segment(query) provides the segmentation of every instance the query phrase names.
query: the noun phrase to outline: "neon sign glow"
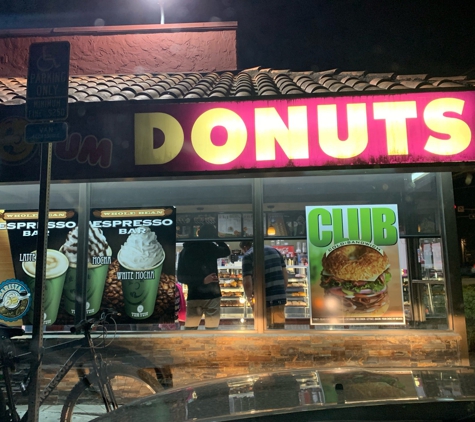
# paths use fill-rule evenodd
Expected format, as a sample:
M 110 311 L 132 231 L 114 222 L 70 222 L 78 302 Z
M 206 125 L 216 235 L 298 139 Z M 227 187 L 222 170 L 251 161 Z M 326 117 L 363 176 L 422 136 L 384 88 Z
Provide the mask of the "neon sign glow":
M 262 168 L 365 165 L 475 161 L 475 148 L 472 134 L 475 128 L 475 92 L 466 92 L 401 94 L 395 95 L 236 102 L 221 103 L 173 104 L 154 112 L 135 113 L 135 164 L 156 166 L 168 171 L 205 171 Z

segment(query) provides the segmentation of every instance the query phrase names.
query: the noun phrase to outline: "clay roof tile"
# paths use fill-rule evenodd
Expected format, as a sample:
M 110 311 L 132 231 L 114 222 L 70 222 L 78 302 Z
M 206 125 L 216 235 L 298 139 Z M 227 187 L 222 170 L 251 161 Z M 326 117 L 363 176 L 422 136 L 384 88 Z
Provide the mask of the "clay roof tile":
M 448 77 L 431 76 L 427 74 L 397 74 L 393 72 L 375 73 L 364 71 L 344 71 L 333 69 L 316 72 L 312 71 L 292 71 L 288 69 L 276 69 L 257 67 L 236 72 L 227 71 L 202 73 L 192 72 L 124 74 L 90 75 L 70 75 L 69 102 L 121 101 L 134 100 L 175 100 L 180 98 L 193 99 L 254 97 L 298 95 L 306 96 L 358 91 L 363 92 L 376 91 L 389 92 L 397 90 L 403 90 L 416 92 L 429 89 L 475 89 L 475 80 L 463 75 Z M 24 104 L 26 95 L 26 77 L 1 77 L 0 82 L 0 107 L 11 105 Z

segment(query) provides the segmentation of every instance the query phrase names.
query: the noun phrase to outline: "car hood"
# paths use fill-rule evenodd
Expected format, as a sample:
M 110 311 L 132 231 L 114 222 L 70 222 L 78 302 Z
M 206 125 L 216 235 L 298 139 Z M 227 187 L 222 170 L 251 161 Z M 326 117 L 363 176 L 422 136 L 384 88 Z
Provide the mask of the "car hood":
M 124 422 L 141 420 L 166 422 L 187 421 L 281 421 L 301 421 L 330 420 L 360 421 L 373 419 L 389 421 L 436 421 L 450 421 L 475 420 L 475 368 L 468 367 L 417 369 L 345 368 L 334 369 L 302 369 L 218 379 L 163 391 L 147 398 L 141 399 L 94 420 L 104 422 Z

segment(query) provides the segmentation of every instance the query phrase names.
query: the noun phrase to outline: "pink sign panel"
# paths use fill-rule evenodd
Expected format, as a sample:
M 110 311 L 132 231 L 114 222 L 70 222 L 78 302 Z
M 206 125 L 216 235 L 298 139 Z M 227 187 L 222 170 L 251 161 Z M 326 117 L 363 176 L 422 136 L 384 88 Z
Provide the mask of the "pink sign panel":
M 461 92 L 434 92 L 382 95 L 333 97 L 286 100 L 225 102 L 217 103 L 172 104 L 135 113 L 134 120 L 135 166 L 152 166 L 156 170 L 167 172 L 194 172 L 248 169 L 272 169 L 290 167 L 312 167 L 366 165 L 386 165 L 475 161 L 475 147 L 473 137 L 475 126 L 475 91 Z

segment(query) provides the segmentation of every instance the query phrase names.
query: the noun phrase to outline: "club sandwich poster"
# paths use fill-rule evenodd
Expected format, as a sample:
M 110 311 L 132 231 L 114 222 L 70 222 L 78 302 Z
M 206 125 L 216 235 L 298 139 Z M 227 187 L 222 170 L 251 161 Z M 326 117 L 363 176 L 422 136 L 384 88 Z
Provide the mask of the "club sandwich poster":
M 402 285 L 399 258 L 399 229 L 397 205 L 393 204 L 375 205 L 307 206 L 306 210 L 311 300 L 311 324 L 316 325 L 368 325 L 405 324 L 403 304 Z

